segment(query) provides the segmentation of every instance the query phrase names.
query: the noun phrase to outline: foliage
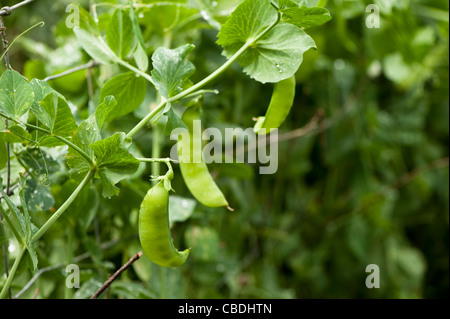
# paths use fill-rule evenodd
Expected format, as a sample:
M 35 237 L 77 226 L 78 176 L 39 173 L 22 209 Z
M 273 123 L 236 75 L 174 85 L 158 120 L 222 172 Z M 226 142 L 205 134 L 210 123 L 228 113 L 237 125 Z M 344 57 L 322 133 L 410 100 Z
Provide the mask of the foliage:
M 38 298 L 89 298 L 110 275 L 141 249 L 138 236 L 138 207 L 152 183 L 150 176 L 161 175 L 159 164 L 146 165 L 137 159 L 145 157 L 167 157 L 174 144 L 165 133 L 183 125 L 178 115 L 191 103 L 202 103 L 202 118 L 207 128 L 254 127 L 254 118 L 266 113 L 273 84 L 295 75 L 297 82 L 295 104 L 280 131 L 278 172 L 273 175 L 258 175 L 258 165 L 236 164 L 213 164 L 208 167 L 235 212 L 203 206 L 193 199 L 176 164 L 170 201 L 172 232 L 177 248 L 192 247 L 191 255 L 183 268 L 163 269 L 143 257 L 110 286 L 108 298 L 448 298 L 449 205 L 448 170 L 449 115 L 448 76 L 448 1 L 419 0 L 328 1 L 302 0 L 275 0 L 279 13 L 268 0 L 206 0 L 136 1 L 132 11 L 128 0 L 98 0 L 90 15 L 88 11 L 90 1 L 80 1 L 80 29 L 67 29 L 65 8 L 71 1 L 37 2 L 16 10 L 5 22 L 9 40 L 40 20 L 47 24 L 20 37 L 8 52 L 14 71 L 1 69 L 0 90 L 0 112 L 9 122 L 0 121 L 0 169 L 5 236 L 0 233 L 0 243 L 8 246 L 9 267 L 24 253 L 11 288 L 16 295 L 40 268 L 61 265 L 43 273 L 21 297 L 30 299 L 38 287 Z M 81 289 L 66 289 L 65 265 L 76 263 L 81 268 Z M 381 270 L 381 289 L 365 288 L 366 268 L 368 264 L 378 264 Z M 88 62 L 93 58 L 101 65 L 46 82 L 45 78 Z M 368 28 L 366 6 L 374 2 L 381 10 L 380 28 Z M 182 95 L 213 74 L 205 89 L 218 89 L 219 94 Z M 11 148 L 10 184 L 18 186 L 8 201 L 5 193 L 7 174 L 7 142 Z M 45 224 L 76 192 L 78 196 L 50 228 Z M 325 118 L 305 135 L 299 130 L 319 113 Z M 140 121 L 144 121 L 155 111 L 149 125 L 133 130 Z M 5 274 L 5 263 L 1 257 L 0 273 Z M 0 288 L 7 281 L 2 274 Z

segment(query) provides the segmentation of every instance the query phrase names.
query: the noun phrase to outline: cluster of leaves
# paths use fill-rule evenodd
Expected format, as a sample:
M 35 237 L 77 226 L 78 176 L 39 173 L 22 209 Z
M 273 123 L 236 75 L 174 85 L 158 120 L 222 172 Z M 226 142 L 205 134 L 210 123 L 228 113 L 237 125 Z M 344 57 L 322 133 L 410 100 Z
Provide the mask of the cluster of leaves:
M 279 145 L 279 170 L 275 176 L 257 176 L 255 167 L 238 164 L 222 164 L 211 167 L 236 212 L 227 214 L 203 207 L 192 200 L 181 178 L 173 180 L 176 196 L 170 196 L 171 220 L 178 247 L 194 247 L 187 265 L 180 269 L 162 269 L 143 257 L 111 287 L 110 297 L 129 298 L 231 297 L 248 298 L 348 297 L 434 297 L 448 294 L 448 201 L 448 168 L 430 169 L 410 180 L 403 177 L 448 156 L 448 42 L 448 23 L 440 13 L 449 11 L 446 1 L 374 1 L 381 9 L 381 29 L 368 29 L 365 25 L 367 1 L 334 1 L 327 6 L 334 19 L 324 28 L 313 28 L 330 20 L 328 10 L 316 6 L 319 1 L 275 0 L 281 16 L 267 0 L 246 1 L 234 11 L 240 0 L 194 0 L 162 1 L 142 0 L 130 11 L 129 1 L 105 1 L 97 4 L 94 17 L 80 7 L 80 29 L 68 30 L 65 20 L 51 20 L 62 15 L 44 11 L 37 1 L 23 16 L 45 17 L 47 25 L 56 25 L 53 39 L 41 38 L 37 31 L 19 41 L 27 56 L 22 72 L 28 81 L 15 71 L 3 71 L 0 88 L 0 111 L 10 119 L 8 129 L 0 122 L 0 171 L 5 188 L 6 143 L 11 143 L 11 177 L 20 190 L 7 205 L 31 254 L 21 265 L 14 288 L 23 287 L 36 269 L 62 265 L 42 274 L 34 285 L 39 288 L 39 297 L 90 297 L 109 274 L 140 250 L 137 234 L 137 213 L 141 200 L 151 184 L 148 177 L 153 173 L 134 158 L 152 154 L 155 142 L 165 155 L 172 144 L 143 129 L 132 143 L 125 133 L 160 103 L 159 95 L 169 101 L 160 113 L 153 131 L 165 131 L 183 124 L 177 115 L 183 104 L 173 106 L 170 100 L 221 66 L 225 56 L 228 60 L 275 22 L 279 23 L 238 58 L 239 67 L 228 69 L 216 83 L 222 94 L 204 99 L 204 119 L 210 127 L 250 127 L 255 116 L 263 113 L 269 99 L 266 82 L 277 82 L 295 74 L 298 83 L 296 103 Z M 83 190 L 65 215 L 34 245 L 30 242 L 38 227 L 66 200 L 91 168 L 90 161 L 95 162 L 100 182 Z M 293 139 L 292 132 L 310 119 L 320 109 L 326 113 L 324 132 Z M 96 69 L 78 72 L 48 83 L 39 79 L 87 62 L 91 57 L 102 64 Z M 374 291 L 364 287 L 366 265 L 376 263 L 382 270 L 382 288 Z M 81 289 L 65 289 L 64 266 L 75 262 L 81 267 Z M 7 227 L 6 232 L 11 260 L 16 256 L 18 245 Z M 67 139 L 88 155 L 90 162 L 73 148 L 61 147 Z M 62 13 L 67 3 L 60 2 L 52 9 Z M 13 46 L 10 53 L 13 62 L 18 54 Z M 149 72 L 150 76 L 136 76 L 136 72 Z M 31 130 L 29 125 L 39 126 L 40 130 Z M 33 296 L 31 288 L 23 296 Z M 1 260 L 0 272 L 6 268 Z

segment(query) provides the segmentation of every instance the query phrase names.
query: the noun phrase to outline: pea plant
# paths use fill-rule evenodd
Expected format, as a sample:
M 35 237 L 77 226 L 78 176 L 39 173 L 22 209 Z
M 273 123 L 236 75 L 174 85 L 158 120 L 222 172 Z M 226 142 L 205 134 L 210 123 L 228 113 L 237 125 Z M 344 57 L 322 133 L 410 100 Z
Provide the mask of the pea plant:
M 3 56 L 6 68 L 0 79 L 0 163 L 2 186 L 0 190 L 2 235 L 0 243 L 17 242 L 18 251 L 12 264 L 2 276 L 0 298 L 11 295 L 15 275 L 25 257 L 27 266 L 35 275 L 38 271 L 42 247 L 39 242 L 63 215 L 71 214 L 71 208 L 83 202 L 95 204 L 86 189 L 100 187 L 102 196 L 107 200 L 120 195 L 120 184 L 141 175 L 147 164 L 151 165 L 151 176 L 144 179 L 153 183 L 146 196 L 142 195 L 137 231 L 144 254 L 156 264 L 166 267 L 182 266 L 195 246 L 180 252 L 174 246 L 170 232 L 171 220 L 168 195 L 173 191 L 172 180 L 182 179 L 192 195 L 202 206 L 233 209 L 216 182 L 199 152 L 202 141 L 192 135 L 194 121 L 200 119 L 204 102 L 219 92 L 215 89 L 224 73 L 237 66 L 254 81 L 274 84 L 274 91 L 266 115 L 258 118 L 253 131 L 262 136 L 281 125 L 289 114 L 295 95 L 295 74 L 302 64 L 304 52 L 317 47 L 314 41 L 304 30 L 327 23 L 331 18 L 324 1 L 290 0 L 239 0 L 129 1 L 90 2 L 89 10 L 71 3 L 67 8 L 66 33 L 71 35 L 82 50 L 86 64 L 46 78 L 27 78 L 15 70 L 9 61 L 6 29 L 9 15 L 19 14 L 20 6 L 1 8 L 1 29 L 4 45 Z M 201 24 L 202 28 L 214 33 L 226 59 L 220 67 L 195 82 L 196 68 L 190 59 L 197 49 L 186 35 L 173 38 L 184 29 Z M 52 83 L 87 68 L 92 76 L 94 69 L 107 70 L 108 76 L 97 90 L 90 84 L 88 106 L 83 112 L 77 111 L 77 102 L 59 93 Z M 160 145 L 175 129 L 183 129 L 189 133 L 178 140 L 178 160 L 163 153 Z M 147 157 L 141 153 L 139 139 L 151 134 L 152 154 Z M 64 178 L 72 183 L 71 192 L 60 190 L 56 204 L 49 189 L 55 190 Z M 127 121 L 128 131 L 114 131 L 116 121 Z M 66 162 L 61 168 L 54 159 L 62 155 Z M 159 30 L 146 23 L 153 20 L 161 22 Z M 95 216 L 95 211 L 82 228 L 86 231 Z M 129 114 L 139 114 L 139 120 L 130 122 Z M 48 178 L 51 170 L 60 172 L 57 178 Z M 181 176 L 174 175 L 174 165 L 179 165 Z M 166 175 L 161 173 L 161 164 L 166 164 L 168 168 Z M 200 160 L 192 160 L 197 155 Z

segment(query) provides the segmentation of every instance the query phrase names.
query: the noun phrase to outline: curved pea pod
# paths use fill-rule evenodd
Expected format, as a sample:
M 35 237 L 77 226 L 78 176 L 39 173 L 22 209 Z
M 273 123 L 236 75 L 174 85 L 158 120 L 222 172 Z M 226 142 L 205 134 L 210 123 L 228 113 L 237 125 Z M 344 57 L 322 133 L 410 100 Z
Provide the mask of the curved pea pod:
M 141 204 L 139 214 L 139 237 L 144 254 L 153 262 L 161 266 L 168 267 L 178 267 L 184 264 L 190 252 L 190 248 L 181 252 L 176 249 L 171 236 L 169 220 L 169 193 L 165 185 L 164 181 L 161 181 L 150 189 Z
M 295 96 L 296 82 L 295 76 L 287 79 L 276 83 L 274 89 L 269 107 L 265 116 L 258 118 L 253 131 L 257 134 L 262 135 L 269 133 L 274 129 L 279 128 L 283 124 L 287 117 L 293 105 Z
M 189 108 L 185 112 L 182 119 L 190 131 L 187 131 L 177 143 L 180 169 L 184 180 L 191 193 L 199 202 L 205 206 L 214 208 L 219 207 L 229 207 L 228 202 L 212 177 L 204 160 L 202 154 L 202 144 L 201 127 L 199 137 L 194 131 L 194 121 L 199 119 L 198 111 L 193 108 Z

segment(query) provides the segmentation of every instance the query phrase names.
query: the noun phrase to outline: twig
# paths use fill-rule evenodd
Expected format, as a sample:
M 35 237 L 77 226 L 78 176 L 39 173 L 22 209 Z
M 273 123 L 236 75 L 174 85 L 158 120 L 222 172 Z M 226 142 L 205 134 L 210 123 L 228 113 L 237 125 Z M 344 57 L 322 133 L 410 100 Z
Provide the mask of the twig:
M 93 60 L 92 60 L 86 64 L 79 66 L 73 68 L 58 74 L 46 77 L 46 78 L 42 80 L 46 82 L 48 81 L 60 78 L 71 74 L 82 70 L 89 69 L 91 68 L 99 65 L 99 63 Z
M 430 171 L 436 170 L 449 166 L 449 157 L 439 159 L 435 161 L 421 167 L 415 169 L 402 176 L 399 180 L 392 185 L 390 187 L 399 189 L 408 184 L 417 177 L 421 175 Z
M 0 16 L 7 16 L 11 15 L 12 12 L 16 9 L 30 3 L 34 1 L 35 0 L 26 0 L 22 2 L 21 2 L 10 7 L 4 7 L 1 9 L 0 10 Z
M 17 299 L 31 287 L 32 285 L 43 273 L 58 269 L 63 267 L 67 265 L 63 263 L 60 264 L 58 264 L 46 267 L 39 270 L 27 283 L 22 289 L 21 291 L 17 293 L 14 297 L 14 299 Z M 91 255 L 90 253 L 86 252 L 74 258 L 73 261 L 75 263 L 79 262 L 90 257 Z M 119 242 L 119 240 L 113 240 L 106 243 L 100 245 L 100 249 L 104 250 L 109 248 L 113 246 Z
M 113 281 L 117 279 L 121 274 L 123 272 L 129 267 L 142 256 L 143 252 L 139 252 L 136 254 L 126 263 L 109 278 L 103 285 L 90 299 L 96 299 L 111 285 Z
M 8 47 L 8 43 L 6 35 L 6 28 L 4 24 L 3 18 L 0 14 L 0 33 L 2 45 L 2 51 L 5 51 L 4 58 L 5 56 L 5 61 L 6 69 L 10 69 L 9 56 L 7 51 Z M 10 171 L 10 144 L 6 142 L 7 154 L 7 167 L 6 188 L 5 192 L 9 197 L 10 193 L 10 176 L 11 178 Z M 2 246 L 2 251 L 4 259 L 6 279 L 9 277 L 9 273 L 8 254 L 7 243 L 5 242 Z M 0 211 L 0 215 L 1 231 L 3 236 L 5 237 L 5 232 L 3 222 L 3 217 Z M 10 286 L 8 292 L 10 300 L 12 297 L 12 291 Z M 5 127 L 8 127 L 8 120 L 5 119 Z

